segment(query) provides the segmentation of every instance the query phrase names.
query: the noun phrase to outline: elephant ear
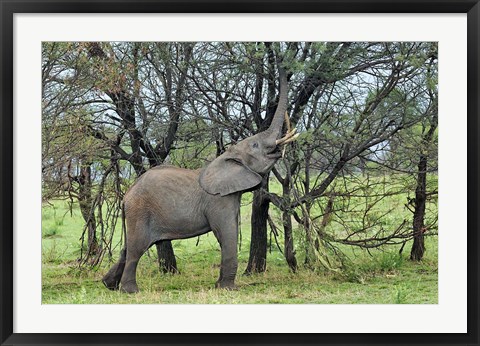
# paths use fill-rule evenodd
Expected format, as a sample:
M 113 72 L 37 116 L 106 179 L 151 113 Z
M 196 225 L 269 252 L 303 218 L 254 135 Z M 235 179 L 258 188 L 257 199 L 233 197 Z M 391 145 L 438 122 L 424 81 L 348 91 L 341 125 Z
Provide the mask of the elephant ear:
M 238 159 L 227 156 L 223 154 L 210 163 L 201 173 L 199 177 L 200 186 L 207 192 L 214 195 L 219 194 L 223 196 L 237 192 L 248 190 L 260 184 L 262 180 L 261 176 L 247 167 Z

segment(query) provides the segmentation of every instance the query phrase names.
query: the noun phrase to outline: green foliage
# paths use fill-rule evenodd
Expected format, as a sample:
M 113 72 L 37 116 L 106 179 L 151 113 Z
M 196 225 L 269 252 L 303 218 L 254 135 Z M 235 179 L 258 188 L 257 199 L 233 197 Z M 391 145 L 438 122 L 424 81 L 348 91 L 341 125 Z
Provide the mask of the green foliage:
M 391 271 L 396 270 L 401 268 L 401 267 L 404 263 L 404 258 L 401 254 L 389 252 L 385 252 L 381 254 L 383 255 L 378 256 L 378 266 L 381 270 L 386 271 Z
M 178 135 L 179 139 L 175 148 L 170 151 L 169 160 L 173 165 L 189 169 L 197 169 L 205 166 L 205 160 L 215 158 L 216 149 L 210 138 L 210 134 L 212 131 L 204 121 L 185 121 L 179 126 Z
M 394 300 L 395 304 L 403 304 L 408 303 L 408 298 L 410 289 L 407 285 L 401 284 L 397 286 L 395 286 L 394 293 Z
M 92 304 L 272 304 L 394 304 L 400 303 L 417 304 L 437 304 L 437 274 L 435 268 L 406 261 L 400 270 L 384 271 L 374 266 L 357 268 L 358 274 L 364 280 L 349 280 L 344 276 L 316 272 L 301 267 L 298 273 L 292 274 L 276 251 L 269 254 L 268 268 L 265 273 L 247 276 L 241 276 L 241 270 L 246 267 L 248 250 L 241 250 L 239 272 L 237 279 L 239 290 L 233 292 L 214 289 L 213 286 L 218 276 L 220 255 L 213 236 L 202 236 L 199 246 L 195 247 L 195 241 L 180 241 L 188 243 L 182 250 L 178 249 L 178 263 L 182 274 L 176 275 L 165 275 L 160 273 L 154 256 L 144 256 L 139 265 L 138 280 L 141 290 L 140 294 L 128 295 L 107 290 L 99 280 L 108 268 L 107 264 L 97 271 L 73 271 L 62 265 L 43 265 L 43 280 L 42 303 L 47 304 L 57 303 L 64 304 L 75 303 Z M 356 262 L 368 261 L 368 254 L 357 257 Z
M 60 230 L 64 224 L 64 222 L 67 212 L 66 212 L 60 217 L 57 216 L 57 210 L 54 204 L 49 209 L 45 208 L 42 211 L 42 238 L 54 237 L 59 235 Z
M 53 237 L 57 235 L 59 229 L 57 225 L 54 225 L 42 232 L 42 237 L 44 238 Z
M 59 247 L 59 243 L 55 240 L 53 240 L 49 245 L 49 246 L 42 247 L 42 263 L 57 264 L 55 265 L 61 264 L 64 259 L 65 261 L 65 250 L 62 251 Z

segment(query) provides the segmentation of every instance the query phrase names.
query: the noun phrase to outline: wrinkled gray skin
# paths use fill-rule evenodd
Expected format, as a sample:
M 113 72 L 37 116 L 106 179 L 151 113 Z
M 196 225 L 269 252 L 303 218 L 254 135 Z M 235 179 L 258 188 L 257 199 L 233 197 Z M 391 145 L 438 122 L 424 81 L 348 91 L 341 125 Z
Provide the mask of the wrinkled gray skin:
M 126 248 L 122 251 L 119 262 L 114 265 L 102 280 L 108 289 L 119 289 L 130 293 L 139 291 L 136 281 L 136 270 L 139 259 L 150 246 L 162 240 L 183 239 L 197 236 L 212 231 L 220 244 L 221 248 L 221 261 L 220 276 L 215 287 L 231 289 L 235 287 L 234 282 L 237 270 L 237 255 L 238 221 L 241 193 L 259 187 L 263 175 L 268 174 L 281 155 L 275 140 L 281 136 L 287 102 L 287 82 L 283 70 L 280 74 L 280 93 L 279 102 L 271 126 L 265 131 L 248 138 L 232 146 L 224 153 L 211 162 L 205 169 L 191 170 L 168 166 L 155 167 L 144 173 L 125 195 L 124 202 L 124 210 L 127 223 L 127 235 Z

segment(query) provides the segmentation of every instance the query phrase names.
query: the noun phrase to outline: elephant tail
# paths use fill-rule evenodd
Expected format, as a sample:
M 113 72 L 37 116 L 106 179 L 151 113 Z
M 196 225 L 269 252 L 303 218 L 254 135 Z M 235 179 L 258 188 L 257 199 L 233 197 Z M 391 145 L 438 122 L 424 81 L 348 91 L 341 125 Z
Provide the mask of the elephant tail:
M 122 226 L 122 230 L 124 242 L 125 246 L 124 247 L 126 253 L 126 244 L 127 240 L 126 235 L 126 225 L 125 208 L 125 204 L 123 201 L 121 207 Z

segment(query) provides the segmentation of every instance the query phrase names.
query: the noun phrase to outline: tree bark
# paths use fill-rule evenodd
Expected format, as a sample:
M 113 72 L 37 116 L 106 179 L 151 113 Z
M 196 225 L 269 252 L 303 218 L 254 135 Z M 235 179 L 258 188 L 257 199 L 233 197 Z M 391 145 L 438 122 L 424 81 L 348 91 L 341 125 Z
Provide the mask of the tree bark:
M 284 253 L 286 261 L 289 267 L 293 272 L 297 272 L 298 266 L 297 261 L 295 256 L 293 236 L 293 229 L 292 225 L 291 216 L 286 210 L 282 214 L 283 225 L 284 229 Z
M 251 239 L 249 259 L 245 274 L 258 273 L 266 271 L 267 242 L 267 222 L 269 206 L 269 201 L 266 195 L 268 192 L 268 176 L 263 179 L 261 188 L 254 191 L 253 196 L 251 223 Z
M 293 235 L 293 229 L 291 217 L 289 210 L 286 209 L 282 211 L 282 218 L 284 233 L 284 255 L 287 263 L 290 269 L 294 272 L 296 272 L 298 268 L 297 261 L 295 255 Z M 295 171 L 297 165 L 293 165 L 294 168 L 288 167 L 287 172 L 285 178 L 281 180 L 284 198 L 288 198 L 291 193 L 291 189 L 290 185 L 291 181 L 291 171 Z
M 414 240 L 409 258 L 414 261 L 420 261 L 423 257 L 425 251 L 424 238 L 424 222 L 426 203 L 426 180 L 427 158 L 425 155 L 421 155 L 418 166 L 418 171 L 417 184 L 414 203 L 415 205 L 413 221 Z
M 93 204 L 92 195 L 91 166 L 92 162 L 85 162 L 81 164 L 80 170 L 80 174 L 74 178 L 79 183 L 78 197 L 79 205 L 82 216 L 86 224 L 87 238 L 87 250 L 85 259 L 92 258 L 97 255 L 99 248 L 96 232 L 96 221 L 94 212 L 92 208 Z
M 156 247 L 157 251 L 159 267 L 160 271 L 164 273 L 170 273 L 174 274 L 179 272 L 177 266 L 176 260 L 171 242 L 172 241 L 161 241 L 156 243 Z
M 414 207 L 413 227 L 414 235 L 414 241 L 411 250 L 410 259 L 414 261 L 418 261 L 422 260 L 425 250 L 424 237 L 425 227 L 424 223 L 427 195 L 426 186 L 426 182 L 428 162 L 428 150 L 438 125 L 438 113 L 436 99 L 433 104 L 432 115 L 429 129 L 422 138 L 422 151 L 419 158 L 418 168 L 417 183 L 415 194 Z M 433 100 L 433 95 L 431 95 L 431 96 Z
M 309 216 L 311 208 L 311 202 L 306 202 L 304 207 L 303 226 L 305 233 L 306 237 L 305 252 L 305 256 L 304 265 L 310 268 L 313 261 L 313 256 L 315 255 L 314 250 L 314 239 L 311 228 L 311 221 Z

